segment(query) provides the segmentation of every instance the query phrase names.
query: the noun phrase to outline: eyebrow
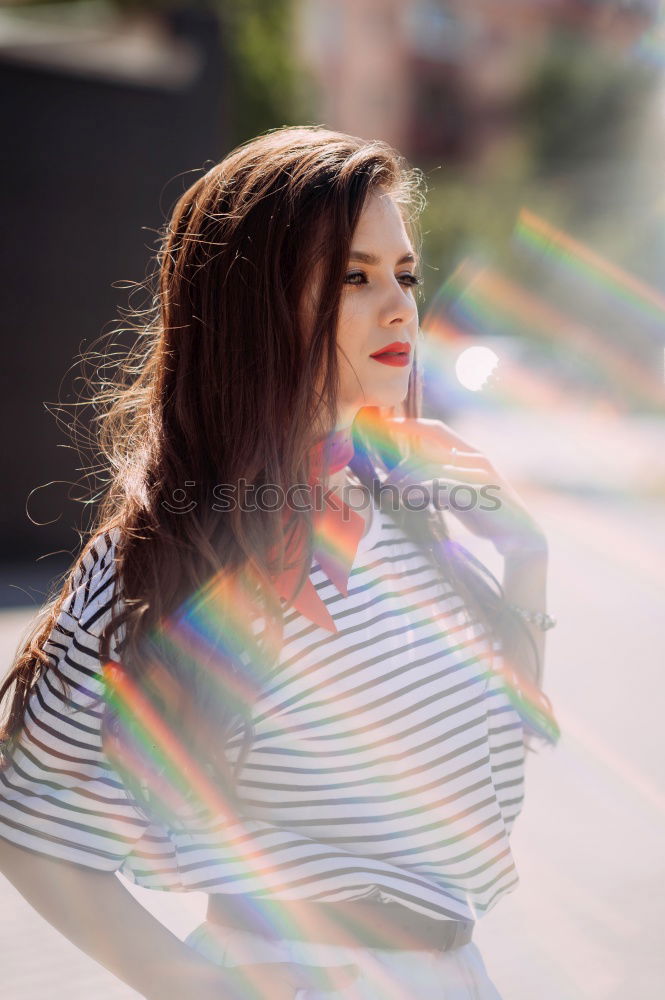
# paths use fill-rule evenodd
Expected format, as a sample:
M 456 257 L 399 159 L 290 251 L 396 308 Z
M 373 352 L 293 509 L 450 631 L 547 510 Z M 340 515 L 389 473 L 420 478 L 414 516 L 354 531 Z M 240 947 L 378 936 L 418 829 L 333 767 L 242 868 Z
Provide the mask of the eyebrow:
M 349 256 L 349 260 L 352 260 L 366 263 L 372 265 L 379 265 L 381 262 L 381 258 L 373 254 L 364 252 L 359 250 L 351 250 Z M 408 252 L 397 261 L 397 265 L 410 262 L 416 262 L 417 258 L 413 253 Z

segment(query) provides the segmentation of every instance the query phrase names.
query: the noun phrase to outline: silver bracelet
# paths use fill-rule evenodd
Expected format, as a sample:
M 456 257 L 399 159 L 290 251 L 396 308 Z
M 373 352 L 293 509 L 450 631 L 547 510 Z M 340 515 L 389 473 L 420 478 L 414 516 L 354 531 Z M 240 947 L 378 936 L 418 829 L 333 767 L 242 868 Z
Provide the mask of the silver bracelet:
M 526 623 L 535 625 L 540 629 L 544 631 L 554 627 L 557 623 L 556 619 L 545 612 L 539 611 L 531 611 L 511 603 L 508 607 L 519 615 Z

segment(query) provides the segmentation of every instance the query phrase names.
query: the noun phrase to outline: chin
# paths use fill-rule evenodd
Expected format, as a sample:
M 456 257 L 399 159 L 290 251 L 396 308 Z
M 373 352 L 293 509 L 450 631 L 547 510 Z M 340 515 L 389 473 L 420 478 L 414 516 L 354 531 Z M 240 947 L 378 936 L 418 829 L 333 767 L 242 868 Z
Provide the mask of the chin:
M 366 401 L 364 405 L 369 405 L 381 407 L 391 407 L 400 406 L 406 398 L 408 394 L 408 377 L 401 380 L 401 384 L 395 384 L 392 386 L 373 387 L 373 391 L 368 391 L 366 395 Z
M 353 387 L 354 391 L 348 394 L 342 391 L 341 397 L 345 405 L 355 407 L 356 410 L 366 406 L 386 408 L 399 407 L 407 397 L 408 393 L 410 368 L 391 378 L 383 380 L 383 384 L 377 384 L 376 378 L 366 379 L 362 384 L 362 392 L 358 394 L 358 383 Z

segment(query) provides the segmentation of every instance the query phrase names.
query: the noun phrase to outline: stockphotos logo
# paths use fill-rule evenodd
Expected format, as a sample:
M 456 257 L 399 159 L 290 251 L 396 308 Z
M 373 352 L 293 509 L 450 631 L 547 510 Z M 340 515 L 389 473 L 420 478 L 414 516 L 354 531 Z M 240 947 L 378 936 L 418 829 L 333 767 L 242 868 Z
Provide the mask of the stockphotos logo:
M 182 488 L 173 489 L 170 500 L 162 500 L 162 506 L 172 514 L 189 514 L 204 502 L 214 511 L 222 513 L 237 509 L 246 512 L 256 510 L 268 512 L 284 509 L 300 512 L 307 511 L 320 511 L 326 508 L 326 498 L 337 494 L 330 490 L 324 491 L 321 484 L 296 484 L 285 490 L 281 485 L 272 483 L 253 484 L 242 478 L 236 484 L 220 483 L 202 490 L 194 479 L 185 481 Z M 501 508 L 501 501 L 491 491 L 500 491 L 500 485 L 486 484 L 479 488 L 461 483 L 451 484 L 434 479 L 427 484 L 412 483 L 401 487 L 395 484 L 376 483 L 376 493 L 384 510 L 397 512 L 401 507 L 411 511 L 421 511 L 430 508 L 462 512 L 473 510 L 493 511 Z M 341 498 L 350 510 L 361 511 L 374 507 L 371 490 L 365 486 L 346 484 L 341 491 Z

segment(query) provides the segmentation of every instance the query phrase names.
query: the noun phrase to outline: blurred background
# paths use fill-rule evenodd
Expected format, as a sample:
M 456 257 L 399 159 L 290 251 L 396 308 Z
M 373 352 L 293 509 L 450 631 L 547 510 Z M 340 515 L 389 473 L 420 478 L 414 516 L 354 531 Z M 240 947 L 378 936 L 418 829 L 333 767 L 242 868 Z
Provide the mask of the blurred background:
M 660 0 L 214 0 L 197 2 L 86 1 L 3 4 L 0 11 L 2 161 L 4 393 L 4 486 L 1 499 L 0 642 L 5 667 L 53 579 L 71 563 L 96 497 L 68 435 L 82 384 L 76 359 L 131 303 L 150 268 L 159 229 L 181 191 L 239 142 L 281 125 L 311 123 L 390 142 L 425 173 L 428 190 L 424 229 L 426 415 L 442 418 L 486 453 L 519 491 L 550 538 L 549 610 L 559 621 L 549 636 L 544 682 L 563 731 L 558 749 L 528 755 L 526 803 L 512 837 L 521 885 L 479 922 L 475 938 L 503 1000 L 651 1000 L 662 996 L 663 852 L 662 719 L 665 708 L 660 673 L 665 646 L 665 12 Z M 136 994 L 65 941 L 0 877 L 1 995 L 9 1000 L 127 1000 Z M 142 902 L 183 938 L 202 917 L 205 899 L 131 889 Z M 471 535 L 464 541 L 499 574 L 496 555 Z

